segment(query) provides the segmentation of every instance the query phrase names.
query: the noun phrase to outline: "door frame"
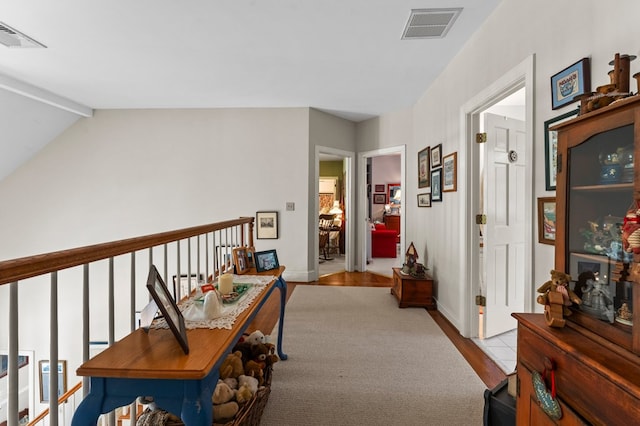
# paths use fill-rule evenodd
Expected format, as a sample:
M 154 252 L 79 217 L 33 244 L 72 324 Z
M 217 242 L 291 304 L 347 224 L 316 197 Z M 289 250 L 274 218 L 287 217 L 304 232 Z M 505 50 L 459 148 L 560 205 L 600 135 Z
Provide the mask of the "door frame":
M 358 216 L 361 221 L 357 226 L 359 231 L 357 238 L 356 269 L 362 272 L 367 271 L 367 240 L 366 236 L 370 231 L 367 224 L 367 205 L 368 201 L 367 194 L 367 183 L 366 179 L 367 169 L 367 159 L 375 157 L 396 154 L 400 154 L 400 183 L 403 191 L 402 200 L 403 204 L 407 198 L 406 175 L 406 144 L 397 146 L 362 152 L 358 153 L 358 179 L 360 183 L 358 186 Z M 400 216 L 400 239 L 402 245 L 405 241 L 405 230 L 406 212 Z M 407 212 L 406 207 L 401 210 Z
M 489 107 L 518 90 L 525 88 L 525 119 L 526 157 L 529 162 L 525 178 L 525 199 L 527 203 L 525 207 L 527 228 L 525 247 L 525 258 L 532 260 L 526 265 L 525 282 L 533 282 L 533 264 L 534 224 L 532 211 L 533 201 L 533 171 L 535 162 L 533 156 L 533 126 L 535 82 L 535 55 L 531 55 L 462 106 L 461 111 L 461 134 L 465 138 L 461 146 L 464 151 L 461 157 L 469 159 L 463 180 L 467 189 L 463 197 L 464 227 L 462 246 L 466 250 L 462 253 L 461 266 L 464 270 L 461 275 L 467 283 L 461 295 L 462 315 L 461 321 L 462 327 L 460 331 L 464 337 L 478 337 L 479 317 L 475 299 L 480 268 L 479 249 L 480 240 L 474 219 L 479 207 L 480 179 L 479 149 L 475 141 L 475 135 L 480 130 L 480 114 Z M 532 289 L 524 288 L 524 305 L 527 312 L 533 312 L 533 296 Z
M 319 258 L 320 254 L 319 245 L 319 235 L 318 231 L 319 221 L 319 202 L 320 158 L 321 154 L 331 155 L 341 157 L 343 161 L 343 167 L 345 178 L 345 202 L 344 213 L 346 218 L 345 223 L 345 270 L 351 273 L 354 269 L 354 232 L 355 230 L 354 219 L 355 210 L 354 205 L 355 201 L 354 192 L 354 170 L 355 152 L 347 151 L 329 147 L 316 145 L 315 150 L 315 174 L 314 197 L 313 209 L 315 220 L 313 236 L 314 246 L 314 267 L 312 281 L 318 280 L 319 274 Z

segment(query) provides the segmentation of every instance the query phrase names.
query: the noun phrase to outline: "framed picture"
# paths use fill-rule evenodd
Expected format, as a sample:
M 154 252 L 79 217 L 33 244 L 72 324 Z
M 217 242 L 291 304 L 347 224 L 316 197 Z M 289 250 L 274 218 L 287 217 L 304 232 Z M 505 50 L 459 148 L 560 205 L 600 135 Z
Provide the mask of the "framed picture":
M 556 190 L 557 160 L 557 146 L 558 142 L 557 137 L 557 131 L 548 129 L 552 126 L 576 117 L 578 114 L 578 110 L 574 110 L 551 119 L 544 122 L 545 140 L 545 187 L 547 191 Z
M 442 201 L 442 167 L 431 171 L 431 198 L 432 202 L 438 202 Z
M 243 274 L 249 271 L 250 267 L 249 266 L 249 262 L 248 258 L 247 247 L 239 247 L 233 249 L 233 255 L 235 270 L 235 274 Z
M 39 365 L 40 401 L 44 403 L 49 402 L 51 375 L 50 362 L 47 360 L 40 360 Z M 67 383 L 66 360 L 59 360 L 57 369 L 58 379 L 58 393 L 57 391 L 58 398 L 67 392 Z
M 386 194 L 384 193 L 374 193 L 373 196 L 373 204 L 386 204 Z
M 187 274 L 181 274 L 179 282 L 180 294 L 180 299 L 190 295 L 193 290 L 198 288 L 199 282 L 204 281 L 204 274 L 191 274 L 190 276 Z M 174 300 L 179 300 L 177 290 L 178 292 L 178 283 L 177 276 L 173 274 L 173 292 Z
M 255 248 L 253 247 L 247 247 L 247 252 L 246 250 L 248 266 L 250 268 L 255 268 Z
M 279 268 L 279 265 L 276 250 L 270 250 L 264 251 L 255 252 L 255 256 L 256 268 L 257 272 L 262 272 Z
M 260 211 L 256 213 L 256 229 L 257 239 L 278 239 L 278 211 Z
M 542 197 L 538 199 L 538 229 L 539 243 L 553 245 L 555 245 L 556 227 L 556 197 Z
M 448 155 L 443 158 L 443 175 L 442 192 L 453 192 L 457 191 L 457 152 Z
M 428 193 L 417 194 L 418 207 L 431 207 L 431 195 L 432 194 Z
M 393 205 L 396 204 L 398 205 L 401 204 L 401 184 L 399 183 L 390 183 L 392 184 L 388 184 L 388 202 Z
M 375 192 L 377 193 L 384 192 L 385 190 L 385 185 L 383 184 L 376 184 L 375 187 Z
M 590 92 L 590 63 L 589 58 L 582 58 L 582 59 L 564 69 L 551 77 L 551 87 L 552 109 L 555 110 L 569 104 L 577 101 L 576 97 L 583 94 Z
M 186 355 L 189 353 L 189 349 L 188 344 L 184 319 L 175 301 L 169 292 L 164 282 L 155 265 L 151 265 L 149 272 L 146 286 L 157 306 L 160 310 L 167 324 Z
M 418 188 L 426 188 L 430 187 L 430 148 L 428 147 L 418 152 Z
M 439 144 L 430 149 L 431 168 L 433 169 L 441 166 L 442 158 L 442 146 L 443 145 Z

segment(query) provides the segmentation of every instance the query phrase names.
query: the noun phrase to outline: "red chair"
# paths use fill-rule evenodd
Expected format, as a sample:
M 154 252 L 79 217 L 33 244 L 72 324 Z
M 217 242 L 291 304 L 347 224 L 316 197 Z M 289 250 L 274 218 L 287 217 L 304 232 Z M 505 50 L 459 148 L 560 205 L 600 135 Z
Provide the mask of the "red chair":
M 375 229 L 371 231 L 372 257 L 396 258 L 397 254 L 396 241 L 398 236 L 396 231 L 387 229 L 384 224 L 379 223 L 375 225 Z

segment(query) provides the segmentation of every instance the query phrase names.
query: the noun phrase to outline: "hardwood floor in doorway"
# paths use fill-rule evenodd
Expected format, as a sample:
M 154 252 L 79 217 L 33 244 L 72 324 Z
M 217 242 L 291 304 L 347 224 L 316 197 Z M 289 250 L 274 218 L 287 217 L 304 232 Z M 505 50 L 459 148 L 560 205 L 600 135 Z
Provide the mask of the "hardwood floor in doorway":
M 470 339 L 462 337 L 453 325 L 437 311 L 424 310 L 430 315 L 456 347 L 489 389 L 493 388 L 507 377 L 495 362 L 490 358 Z M 318 281 L 306 283 L 287 282 L 287 301 L 297 285 L 357 286 L 380 287 L 391 287 L 393 279 L 370 272 L 341 272 L 321 277 Z M 279 303 L 280 293 L 276 290 L 269 298 L 246 332 L 261 330 L 266 334 L 270 334 L 279 317 Z M 286 332 L 285 334 L 284 346 L 286 349 Z M 408 308 L 412 309 L 422 309 L 420 308 Z

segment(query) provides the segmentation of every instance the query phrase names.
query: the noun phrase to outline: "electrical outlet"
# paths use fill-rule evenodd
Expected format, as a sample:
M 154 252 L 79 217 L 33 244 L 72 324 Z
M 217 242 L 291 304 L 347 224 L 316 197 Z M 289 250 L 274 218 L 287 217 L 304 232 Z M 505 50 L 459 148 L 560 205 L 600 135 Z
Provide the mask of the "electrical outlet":
M 286 202 L 286 211 L 294 211 L 295 209 L 295 203 L 293 202 Z

